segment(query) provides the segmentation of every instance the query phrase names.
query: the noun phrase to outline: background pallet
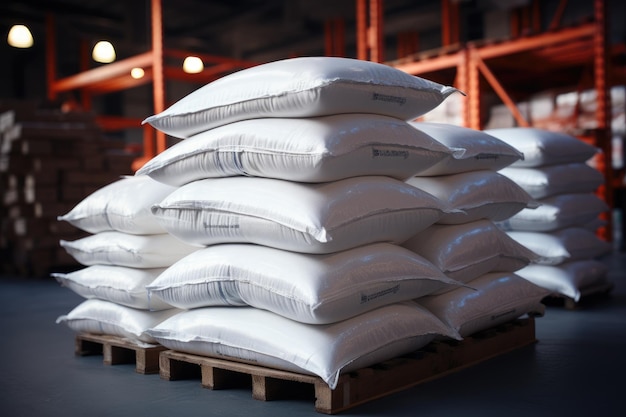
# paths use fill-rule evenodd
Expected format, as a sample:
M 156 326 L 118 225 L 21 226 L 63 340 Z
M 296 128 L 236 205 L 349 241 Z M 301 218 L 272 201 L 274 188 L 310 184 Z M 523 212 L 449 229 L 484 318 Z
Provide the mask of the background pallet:
M 198 366 L 203 387 L 211 389 L 227 389 L 242 381 L 252 388 L 252 395 L 254 399 L 266 401 L 285 398 L 294 387 L 294 383 L 312 386 L 314 390 L 316 411 L 325 414 L 335 414 L 362 404 L 408 388 L 432 379 L 440 377 L 491 358 L 536 342 L 534 317 L 515 320 L 515 321 L 480 332 L 461 341 L 437 341 L 416 352 L 386 361 L 378 364 L 340 375 L 336 389 L 332 390 L 320 377 L 268 368 L 252 364 L 196 355 L 170 350 L 165 350 L 160 353 L 160 375 L 162 379 L 171 380 L 184 379 L 198 375 Z

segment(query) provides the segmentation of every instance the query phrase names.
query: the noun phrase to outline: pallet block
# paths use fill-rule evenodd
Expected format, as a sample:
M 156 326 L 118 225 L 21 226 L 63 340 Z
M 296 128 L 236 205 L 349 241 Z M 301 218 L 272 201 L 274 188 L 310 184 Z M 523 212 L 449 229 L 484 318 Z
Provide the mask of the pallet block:
M 154 374 L 159 373 L 159 354 L 166 348 L 159 345 L 151 347 L 143 347 L 123 338 L 109 335 L 80 334 L 75 337 L 75 354 L 79 356 L 98 355 L 103 355 L 103 361 L 105 365 L 111 365 L 132 363 L 136 363 L 136 372 L 143 374 Z
M 196 355 L 166 349 L 160 353 L 160 378 L 167 380 L 185 379 L 198 374 L 198 365 L 203 387 L 215 390 L 241 385 L 242 379 L 251 386 L 253 399 L 265 401 L 288 397 L 288 391 L 294 389 L 294 383 L 309 385 L 313 387 L 315 398 L 315 408 L 318 413 L 334 414 L 445 375 L 510 351 L 536 342 L 534 318 L 529 316 L 476 334 L 461 341 L 436 341 L 415 352 L 374 365 L 341 375 L 336 388 L 332 390 L 320 377 L 274 369 L 252 364 Z

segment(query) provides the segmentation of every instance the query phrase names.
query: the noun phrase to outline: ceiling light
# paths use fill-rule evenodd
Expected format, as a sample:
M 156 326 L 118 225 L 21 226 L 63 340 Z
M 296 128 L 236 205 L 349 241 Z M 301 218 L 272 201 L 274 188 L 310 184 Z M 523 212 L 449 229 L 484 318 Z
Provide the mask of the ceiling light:
M 7 40 L 8 44 L 14 47 L 19 48 L 29 48 L 33 46 L 33 38 L 31 33 L 29 29 L 24 25 L 18 25 L 20 24 L 12 26 L 8 34 Z
M 183 63 L 183 70 L 187 73 L 199 73 L 203 71 L 204 67 L 202 60 L 200 58 L 193 56 L 189 56 L 187 57 L 186 57 Z
M 135 79 L 140 79 L 144 77 L 145 73 L 145 72 L 142 68 L 136 67 L 132 69 L 130 73 L 131 77 Z
M 93 49 L 92 54 L 94 61 L 102 63 L 110 63 L 116 60 L 116 56 L 115 49 L 111 43 L 107 41 L 100 41 L 96 43 Z

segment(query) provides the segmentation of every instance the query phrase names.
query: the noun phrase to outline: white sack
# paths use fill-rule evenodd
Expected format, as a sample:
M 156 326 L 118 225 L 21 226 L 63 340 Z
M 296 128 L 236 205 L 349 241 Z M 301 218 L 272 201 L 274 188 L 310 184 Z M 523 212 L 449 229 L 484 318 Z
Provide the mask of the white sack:
M 168 267 L 185 256 L 199 249 L 201 247 L 188 244 L 168 234 L 150 235 L 132 235 L 114 231 L 102 232 L 72 241 L 61 240 L 60 245 L 76 260 L 83 265 L 89 266 L 98 264 L 105 265 L 114 265 L 138 268 L 161 268 Z
M 66 214 L 57 218 L 61 221 L 66 221 L 74 226 L 90 233 L 98 233 L 104 231 L 118 231 L 137 235 L 158 234 L 166 233 L 149 211 L 151 206 L 160 201 L 176 188 L 159 182 L 147 176 L 128 176 L 103 187 L 88 196 L 80 202 L 70 211 Z
M 426 176 L 447 175 L 478 170 L 499 170 L 510 165 L 524 157 L 517 149 L 498 139 L 481 131 L 473 129 L 449 124 L 426 122 L 409 122 L 414 128 L 429 135 L 451 149 L 464 149 L 463 154 L 453 153 L 428 169 L 422 171 L 417 175 Z
M 597 258 L 610 252 L 612 248 L 610 243 L 599 238 L 597 234 L 581 226 L 573 226 L 558 231 L 550 232 L 508 231 L 507 234 L 515 240 L 539 255 L 539 258 L 534 261 L 534 263 L 545 265 L 558 265 L 568 261 Z
M 476 278 L 489 272 L 501 271 L 513 272 L 524 267 L 537 258 L 537 255 L 510 237 L 489 220 L 479 220 L 470 223 L 454 225 L 433 225 L 403 243 L 402 246 L 422 256 L 431 262 L 448 276 L 463 283 L 467 283 Z
M 100 299 L 138 309 L 153 310 L 169 309 L 173 307 L 156 297 L 149 297 L 146 285 L 151 284 L 166 268 L 139 269 L 113 265 L 93 265 L 70 273 L 53 273 L 52 276 L 63 286 L 68 288 L 86 299 Z
M 549 292 L 512 272 L 495 272 L 484 275 L 469 282 L 470 289 L 461 287 L 443 294 L 428 296 L 421 299 L 418 302 L 429 310 L 464 337 L 515 319 L 527 314 L 543 314 L 545 309 L 541 301 Z
M 537 168 L 516 168 L 510 167 L 500 170 L 499 173 L 507 177 L 517 184 L 535 199 L 541 199 L 553 196 L 559 194 L 564 194 L 594 192 L 604 183 L 604 177 L 601 172 L 585 163 L 570 163 L 566 164 L 551 165 Z
M 496 137 L 524 153 L 524 159 L 513 163 L 510 167 L 535 167 L 576 162 L 586 162 L 598 152 L 598 148 L 588 144 L 577 138 L 565 133 L 532 128 L 515 127 L 511 128 L 488 129 L 483 131 Z
M 56 323 L 63 323 L 75 332 L 102 335 L 109 335 L 125 338 L 134 343 L 141 345 L 148 344 L 153 345 L 157 342 L 147 331 L 161 322 L 182 311 L 175 309 L 156 311 L 141 310 L 98 299 L 90 299 L 84 301 L 70 311 L 67 315 L 63 315 L 57 318 Z
M 325 255 L 302 254 L 258 245 L 242 244 L 229 244 L 213 245 L 189 255 L 168 268 L 155 281 L 146 287 L 152 298 L 159 298 L 176 307 L 186 309 L 210 306 L 250 306 L 268 310 L 285 317 L 304 323 L 323 324 L 341 321 L 381 306 L 420 297 L 442 289 L 456 288 L 458 284 L 444 275 L 440 270 L 422 257 L 397 245 L 378 243 Z
M 393 178 L 380 176 L 350 178 L 329 183 L 309 184 L 256 177 L 235 177 L 200 180 L 184 185 L 153 207 L 153 213 L 169 233 L 191 244 L 208 245 L 223 243 L 253 243 L 292 251 L 310 253 L 329 253 L 377 242 L 399 243 L 436 222 L 447 209 L 446 205 L 434 196 Z
M 608 222 L 606 218 L 596 217 L 589 222 L 585 222 L 579 226 L 590 231 L 594 233 L 598 233 L 600 229 L 604 228 L 608 226 Z M 608 207 L 607 205 L 607 209 L 608 211 Z
M 384 175 L 403 180 L 435 164 L 455 151 L 447 148 L 431 137 L 414 129 L 406 122 L 392 117 L 369 114 L 344 114 L 315 118 L 265 118 L 240 121 L 215 128 L 198 134 L 177 143 L 154 157 L 137 171 L 137 175 L 145 174 L 163 183 L 178 186 L 200 179 L 241 175 L 263 177 L 305 182 L 327 182 L 355 176 Z
M 266 117 L 309 117 L 348 113 L 374 113 L 409 120 L 416 118 L 435 108 L 447 97 L 458 90 L 411 75 L 387 65 L 361 60 L 336 57 L 301 57 L 272 62 L 239 71 L 220 78 L 198 89 L 180 100 L 161 113 L 148 117 L 144 122 L 169 135 L 180 138 L 185 138 L 218 126 L 241 120 Z
M 531 264 L 517 272 L 523 278 L 547 290 L 554 295 L 560 295 L 568 297 L 576 301 L 580 301 L 581 293 L 586 287 L 608 283 L 608 266 L 602 262 L 597 260 L 588 259 L 568 262 L 558 265 L 547 265 Z
M 487 219 L 495 221 L 502 221 L 512 216 L 525 208 L 535 208 L 538 204 L 530 195 L 510 179 L 492 170 L 481 170 L 457 174 L 427 177 L 415 176 L 405 182 L 429 193 L 450 204 L 451 208 L 461 210 L 457 212 L 446 213 L 436 222 L 440 224 L 454 224 L 467 223 L 482 219 Z
M 343 321 L 326 325 L 315 325 L 300 323 L 264 310 L 248 307 L 207 307 L 181 312 L 148 331 L 159 343 L 170 349 L 193 354 L 250 362 L 263 366 L 316 375 L 323 379 L 331 389 L 335 388 L 340 373 L 372 365 L 399 355 L 414 351 L 428 344 L 437 336 L 459 337 L 432 314 L 412 301 L 383 307 Z
M 569 227 L 578 226 L 582 226 L 593 221 L 602 213 L 609 209 L 608 205 L 600 198 L 596 195 L 591 193 L 579 193 L 577 194 L 562 194 L 540 200 L 541 205 L 535 209 L 524 209 L 510 218 L 501 222 L 497 222 L 498 226 L 507 231 L 526 231 L 547 232 Z

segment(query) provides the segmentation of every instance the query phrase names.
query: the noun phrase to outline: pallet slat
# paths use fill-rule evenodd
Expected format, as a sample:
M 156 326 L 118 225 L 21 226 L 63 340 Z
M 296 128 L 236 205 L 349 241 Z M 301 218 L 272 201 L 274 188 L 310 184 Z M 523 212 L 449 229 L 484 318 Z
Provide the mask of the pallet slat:
M 423 349 L 413 353 L 341 375 L 336 388 L 332 390 L 320 377 L 275 369 L 252 364 L 196 355 L 170 350 L 163 350 L 160 354 L 159 365 L 161 378 L 167 380 L 185 379 L 197 375 L 199 366 L 203 387 L 215 390 L 233 387 L 233 382 L 244 377 L 251 386 L 253 399 L 267 401 L 285 397 L 285 391 L 295 383 L 312 385 L 315 393 L 315 408 L 318 413 L 334 414 L 448 374 L 516 349 L 536 342 L 535 334 L 534 317 L 529 317 L 511 322 L 476 334 L 461 341 L 440 341 L 431 343 Z
M 151 347 L 143 347 L 120 337 L 108 335 L 78 334 L 75 339 L 75 354 L 79 356 L 98 355 L 103 355 L 103 364 L 110 365 L 136 363 L 136 372 L 143 374 L 154 374 L 159 373 L 159 354 L 166 349 L 159 345 Z

